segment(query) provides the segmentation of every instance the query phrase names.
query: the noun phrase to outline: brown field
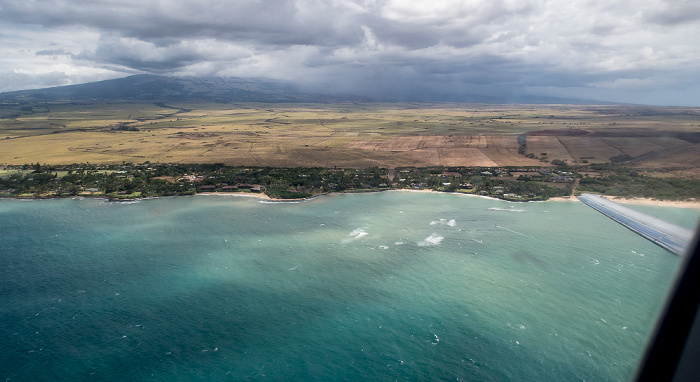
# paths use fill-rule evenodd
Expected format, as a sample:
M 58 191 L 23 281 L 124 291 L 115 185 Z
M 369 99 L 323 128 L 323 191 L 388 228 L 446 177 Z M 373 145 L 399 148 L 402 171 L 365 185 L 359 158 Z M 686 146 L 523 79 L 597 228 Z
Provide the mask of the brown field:
M 36 105 L 30 113 L 20 113 L 18 105 L 0 105 L 0 163 L 14 164 L 37 163 L 59 164 L 87 162 L 93 163 L 150 162 L 219 162 L 232 165 L 283 166 L 395 167 L 400 166 L 543 166 L 555 159 L 576 163 L 608 162 L 613 156 L 628 155 L 634 158 L 632 164 L 649 167 L 678 167 L 676 171 L 695 171 L 700 165 L 700 109 L 608 106 L 398 104 L 191 104 L 159 106 L 147 103 L 65 104 Z M 527 147 L 523 154 L 519 153 L 518 135 L 527 133 Z M 135 131 L 114 130 L 120 125 L 139 129 Z
M 610 158 L 620 155 L 628 155 L 636 158 L 632 163 L 638 162 L 653 167 L 698 166 L 700 158 L 700 145 L 677 137 L 664 136 L 663 132 L 658 132 L 658 136 L 639 137 L 629 136 L 601 137 L 594 134 L 581 136 L 554 135 L 528 136 L 528 146 L 526 152 L 542 158 L 566 160 L 570 163 L 580 162 L 586 160 L 591 163 L 607 162 Z
M 464 166 L 464 163 L 473 163 L 477 166 L 493 167 L 502 166 L 537 166 L 542 164 L 538 161 L 518 154 L 518 144 L 516 135 L 449 135 L 445 136 L 404 136 L 394 137 L 384 140 L 359 140 L 349 143 L 346 147 L 362 151 L 380 151 L 397 153 L 411 157 L 427 166 L 441 165 L 448 166 Z

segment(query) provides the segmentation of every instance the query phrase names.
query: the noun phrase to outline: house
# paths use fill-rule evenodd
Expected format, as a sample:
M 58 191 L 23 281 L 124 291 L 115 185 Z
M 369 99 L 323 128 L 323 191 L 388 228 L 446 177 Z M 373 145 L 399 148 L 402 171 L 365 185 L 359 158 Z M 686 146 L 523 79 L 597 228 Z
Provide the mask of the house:
M 573 182 L 574 180 L 574 178 L 569 176 L 555 176 L 552 181 L 555 182 Z
M 186 180 L 190 182 L 198 182 L 203 180 L 204 178 L 203 176 L 199 176 L 194 174 L 192 175 L 185 175 L 183 176 L 178 180 L 183 181 L 181 180 Z

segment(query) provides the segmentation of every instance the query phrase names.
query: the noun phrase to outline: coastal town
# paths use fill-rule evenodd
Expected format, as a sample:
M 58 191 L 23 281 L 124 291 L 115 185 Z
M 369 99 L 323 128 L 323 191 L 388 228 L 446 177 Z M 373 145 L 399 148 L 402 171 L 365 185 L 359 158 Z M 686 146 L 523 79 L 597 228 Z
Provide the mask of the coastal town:
M 652 177 L 622 168 L 607 166 L 570 167 L 565 164 L 555 167 L 505 167 L 501 168 L 457 167 L 398 168 L 388 169 L 375 167 L 351 169 L 343 168 L 309 168 L 239 167 L 220 164 L 184 164 L 147 162 L 140 164 L 123 163 L 118 165 L 76 164 L 59 166 L 36 164 L 18 166 L 0 165 L 0 197 L 35 198 L 70 197 L 74 196 L 105 197 L 116 200 L 209 193 L 263 194 L 272 199 L 301 199 L 329 193 L 370 192 L 396 189 L 425 190 L 479 195 L 514 201 L 533 201 L 574 195 L 578 192 L 592 192 L 611 195 L 676 200 L 693 200 L 700 197 L 700 181 L 689 179 L 667 179 Z

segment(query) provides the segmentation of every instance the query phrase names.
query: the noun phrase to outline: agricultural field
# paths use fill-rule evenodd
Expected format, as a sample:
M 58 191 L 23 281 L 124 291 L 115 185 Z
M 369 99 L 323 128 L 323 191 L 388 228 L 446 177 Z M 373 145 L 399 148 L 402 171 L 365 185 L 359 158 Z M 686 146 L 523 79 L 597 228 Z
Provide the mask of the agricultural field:
M 546 166 L 556 160 L 571 163 L 605 163 L 614 159 L 652 168 L 673 167 L 678 171 L 694 172 L 700 163 L 700 108 L 660 108 L 633 106 L 489 105 L 457 104 L 377 104 L 337 103 L 333 104 L 199 103 L 152 103 L 134 102 L 35 103 L 30 105 L 8 104 L 0 105 L 0 163 L 19 164 L 40 162 L 49 164 L 142 162 L 223 163 L 230 165 L 292 167 L 340 167 L 353 168 L 373 166 L 392 168 L 404 166 Z

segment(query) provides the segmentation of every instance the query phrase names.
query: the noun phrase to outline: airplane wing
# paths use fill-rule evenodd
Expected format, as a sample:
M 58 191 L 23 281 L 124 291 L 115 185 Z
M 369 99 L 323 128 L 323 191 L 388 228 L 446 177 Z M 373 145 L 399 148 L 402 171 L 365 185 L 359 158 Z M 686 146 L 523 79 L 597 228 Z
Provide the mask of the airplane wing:
M 626 207 L 597 195 L 591 194 L 583 194 L 577 197 L 584 203 L 602 213 L 636 233 L 664 248 L 676 255 L 681 256 L 685 253 L 693 238 L 693 231 L 687 229 L 657 218 Z

